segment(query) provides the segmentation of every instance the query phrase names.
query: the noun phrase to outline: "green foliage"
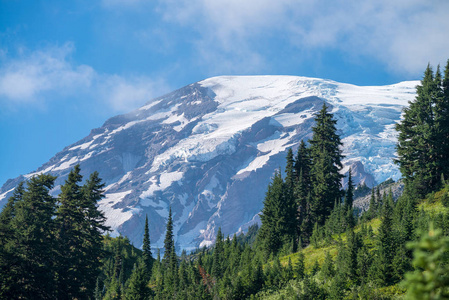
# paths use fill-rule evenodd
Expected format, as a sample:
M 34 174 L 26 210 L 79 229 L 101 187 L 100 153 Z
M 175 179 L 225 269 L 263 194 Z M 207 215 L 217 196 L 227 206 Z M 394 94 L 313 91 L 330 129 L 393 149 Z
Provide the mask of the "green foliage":
M 374 273 L 374 277 L 380 285 L 388 285 L 393 283 L 393 266 L 392 264 L 395 251 L 395 248 L 393 232 L 393 215 L 392 198 L 388 197 L 392 200 L 385 201 L 382 211 L 381 224 L 379 228 L 378 237 L 378 245 L 374 262 L 375 269 Z
M 291 242 L 295 236 L 296 232 L 295 224 L 296 216 L 295 204 L 292 197 L 291 199 L 286 193 L 284 182 L 279 172 L 276 172 L 269 186 L 267 191 L 261 216 L 260 215 L 262 223 L 260 230 L 260 239 L 267 254 L 276 253 L 281 249 L 284 244 Z
M 149 231 L 148 216 L 146 216 L 145 221 L 144 233 L 142 251 L 143 249 L 143 267 L 147 281 L 149 280 L 152 272 L 153 260 L 150 243 Z
M 124 297 L 127 300 L 142 300 L 146 299 L 150 296 L 151 292 L 150 288 L 148 286 L 147 271 L 145 263 L 143 261 L 139 261 L 134 267 L 130 277 L 127 282 Z
M 433 73 L 432 68 L 428 65 L 425 72 L 421 84 L 417 86 L 417 95 L 414 101 L 410 102 L 410 106 L 404 109 L 404 119 L 396 125 L 396 129 L 399 133 L 397 148 L 398 154 L 397 162 L 406 181 L 417 195 L 423 196 L 437 187 L 440 183 L 441 173 L 446 177 L 449 173 L 449 144 L 447 140 L 449 136 L 449 99 L 447 91 L 448 78 L 442 79 L 438 68 L 436 74 Z M 445 76 L 448 76 L 448 71 L 446 67 Z
M 222 265 L 224 261 L 224 248 L 223 235 L 220 227 L 217 234 L 215 243 L 215 247 L 213 256 L 212 275 L 215 279 L 221 278 L 221 277 L 223 273 L 223 267 Z
M 449 250 L 449 238 L 442 236 L 442 230 L 433 230 L 432 227 L 428 233 L 424 233 L 419 241 L 407 245 L 414 250 L 414 255 L 413 264 L 416 269 L 414 272 L 406 274 L 406 279 L 403 284 L 407 289 L 407 299 L 449 299 L 449 269 L 447 264 L 446 255 Z
M 323 280 L 327 281 L 331 279 L 335 276 L 335 269 L 334 264 L 332 258 L 329 253 L 330 252 L 326 252 L 324 262 L 321 268 L 321 275 L 323 279 Z
M 336 132 L 336 121 L 328 111 L 328 108 L 324 103 L 322 109 L 316 114 L 315 119 L 316 125 L 312 127 L 313 135 L 312 139 L 309 141 L 311 145 L 310 149 L 312 160 L 311 176 L 312 190 L 312 202 L 310 206 L 310 212 L 312 221 L 323 225 L 327 216 L 331 213 L 335 200 L 339 200 L 342 196 L 341 187 L 341 179 L 344 177 L 339 172 L 342 168 L 341 159 L 343 158 L 342 154 L 340 137 Z
M 95 172 L 83 186 L 78 185 L 82 179 L 79 166 L 75 166 L 65 183 L 61 187 L 61 192 L 57 199 L 50 196 L 50 191 L 53 187 L 56 177 L 48 175 L 41 175 L 33 177 L 25 184 L 19 184 L 13 195 L 0 215 L 0 234 L 2 238 L 0 244 L 0 279 L 1 283 L 0 298 L 38 299 L 55 298 L 93 298 L 101 263 L 99 259 L 103 256 L 102 245 L 102 231 L 107 229 L 104 225 L 105 219 L 102 213 L 98 210 L 97 203 L 102 197 L 102 185 Z
M 164 242 L 164 253 L 163 260 L 166 265 L 169 261 L 172 255 L 172 251 L 174 248 L 174 241 L 173 228 L 172 211 L 170 206 L 168 218 L 166 226 L 166 232 Z
M 444 207 L 449 207 L 449 194 L 447 192 L 443 193 L 443 195 L 441 201 Z

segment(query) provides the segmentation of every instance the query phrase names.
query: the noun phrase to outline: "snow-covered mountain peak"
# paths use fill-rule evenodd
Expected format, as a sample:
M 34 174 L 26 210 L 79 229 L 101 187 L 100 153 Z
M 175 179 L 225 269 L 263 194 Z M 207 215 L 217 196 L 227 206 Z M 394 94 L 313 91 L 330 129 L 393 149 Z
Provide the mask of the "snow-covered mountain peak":
M 121 233 L 128 236 L 137 246 L 141 244 L 144 216 L 149 215 L 151 239 L 154 247 L 161 247 L 169 206 L 173 210 L 177 246 L 189 248 L 210 244 L 215 236 L 215 231 L 220 225 L 225 234 L 231 234 L 245 227 L 261 209 L 266 188 L 275 168 L 284 167 L 286 148 L 296 148 L 301 139 L 310 139 L 314 115 L 326 101 L 339 121 L 337 125 L 344 144 L 345 172 L 352 166 L 355 179 L 371 185 L 390 178 L 399 179 L 400 173 L 391 160 L 395 152 L 396 135 L 394 126 L 400 118 L 402 109 L 415 97 L 415 87 L 419 82 L 402 82 L 394 85 L 362 87 L 323 79 L 291 76 L 223 76 L 211 78 L 192 84 L 149 102 L 137 110 L 107 120 L 101 128 L 94 129 L 89 136 L 64 149 L 36 171 L 6 182 L 0 190 L 0 200 L 3 204 L 19 181 L 40 173 L 51 173 L 59 176 L 57 184 L 61 184 L 74 164 L 80 164 L 84 176 L 98 170 L 107 184 L 106 197 L 100 204 L 115 234 Z

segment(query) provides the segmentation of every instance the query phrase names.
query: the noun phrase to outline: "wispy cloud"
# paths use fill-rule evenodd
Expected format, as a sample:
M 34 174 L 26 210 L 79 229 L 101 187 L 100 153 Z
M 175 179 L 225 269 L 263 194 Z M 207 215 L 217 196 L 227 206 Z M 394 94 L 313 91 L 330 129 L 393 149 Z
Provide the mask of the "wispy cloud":
M 6 54 L 3 57 L 4 64 L 0 67 L 0 97 L 16 102 L 29 102 L 36 101 L 42 93 L 52 91 L 57 91 L 60 95 L 65 94 L 78 89 L 89 89 L 95 74 L 94 70 L 90 67 L 85 65 L 74 66 L 67 59 L 74 49 L 72 43 L 68 43 L 60 47 L 54 47 L 41 51 L 20 54 L 18 58 L 8 59 Z M 21 52 L 27 52 L 22 50 Z
M 67 43 L 60 47 L 53 47 L 28 53 L 24 50 L 15 58 L 9 58 L 6 54 L 2 56 L 2 64 L 0 64 L 0 103 L 12 104 L 17 103 L 36 103 L 53 99 L 59 99 L 79 97 L 79 101 L 99 101 L 107 105 L 106 109 L 115 112 L 126 112 L 169 90 L 164 80 L 159 78 L 155 79 L 145 76 L 129 76 L 125 77 L 114 74 L 106 74 L 95 71 L 91 66 L 75 64 L 70 58 L 75 49 L 72 43 Z
M 116 75 L 106 76 L 99 82 L 100 88 L 99 90 L 102 96 L 112 107 L 116 111 L 126 112 L 143 104 L 155 97 L 160 95 L 168 91 L 168 87 L 162 79 L 156 79 L 156 80 L 146 77 L 134 77 L 126 78 Z
M 182 26 L 192 27 L 199 33 L 200 37 L 196 44 L 200 53 L 208 53 L 212 65 L 221 64 L 221 61 L 212 61 L 219 57 L 226 57 L 224 66 L 241 61 L 246 57 L 260 57 L 256 60 L 263 66 L 264 60 L 260 43 L 254 42 L 275 36 L 279 39 L 286 40 L 292 48 L 296 48 L 298 52 L 331 49 L 337 49 L 353 58 L 369 56 L 383 63 L 393 71 L 400 73 L 420 73 L 428 61 L 435 64 L 444 62 L 447 58 L 449 22 L 449 2 L 442 0 L 421 1 L 415 0 L 402 0 L 392 1 L 388 0 L 346 1 L 311 0 L 296 1 L 290 0 L 248 0 L 244 1 L 234 0 L 159 0 L 160 13 L 167 22 L 175 22 Z

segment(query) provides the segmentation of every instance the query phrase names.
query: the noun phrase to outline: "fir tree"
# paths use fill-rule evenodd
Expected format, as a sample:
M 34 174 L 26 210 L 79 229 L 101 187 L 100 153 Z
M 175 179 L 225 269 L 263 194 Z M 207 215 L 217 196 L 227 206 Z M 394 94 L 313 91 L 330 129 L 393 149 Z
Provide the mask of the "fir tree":
M 263 247 L 267 253 L 276 253 L 281 249 L 283 245 L 291 241 L 295 234 L 295 228 L 294 224 L 295 220 L 295 212 L 294 203 L 288 200 L 292 200 L 285 196 L 284 183 L 280 173 L 276 171 L 267 191 L 261 216 L 262 225 L 260 229 L 260 237 L 263 242 Z
M 0 299 L 13 299 L 20 288 L 19 275 L 17 272 L 17 262 L 21 260 L 15 251 L 16 244 L 15 233 L 11 223 L 15 216 L 15 212 L 17 203 L 23 201 L 23 195 L 25 191 L 23 182 L 20 182 L 14 191 L 13 196 L 10 197 L 0 213 Z
M 349 278 L 353 280 L 354 281 L 356 281 L 357 273 L 357 259 L 358 251 L 361 246 L 361 242 L 360 237 L 356 234 L 354 232 L 351 228 L 347 233 L 347 246 L 348 254 L 346 258 L 347 259 L 346 263 L 349 271 Z
M 100 259 L 104 258 L 105 254 L 103 250 L 103 234 L 111 229 L 105 225 L 106 219 L 103 212 L 99 208 L 98 202 L 104 198 L 104 184 L 99 176 L 98 172 L 93 172 L 82 187 L 82 197 L 81 210 L 82 208 L 84 218 L 81 226 L 84 238 L 83 237 L 82 252 L 82 261 L 84 266 L 81 267 L 83 276 L 80 280 L 81 284 L 82 290 L 86 291 L 86 295 L 91 298 L 95 284 L 94 278 L 98 277 L 102 263 Z
M 437 113 L 435 109 L 440 94 L 439 88 L 440 84 L 435 81 L 432 68 L 428 65 L 420 85 L 417 86 L 417 96 L 404 111 L 404 119 L 396 125 L 396 129 L 399 133 L 397 148 L 398 158 L 396 161 L 399 165 L 400 170 L 404 177 L 407 184 L 411 184 L 419 195 L 424 195 L 438 184 L 441 174 L 438 151 L 436 145 L 436 141 L 438 137 L 437 123 L 435 118 Z
M 224 252 L 224 250 L 223 235 L 221 231 L 221 227 L 219 227 L 217 234 L 215 243 L 215 247 L 213 255 L 212 276 L 218 280 L 222 276 L 223 272 Z
M 436 144 L 438 156 L 438 168 L 443 178 L 449 178 L 449 58 L 444 71 L 444 77 L 441 83 L 441 94 L 438 95 L 437 100 L 435 107 L 435 118 L 437 139 Z
M 405 274 L 406 279 L 403 284 L 407 289 L 407 299 L 449 299 L 449 270 L 447 264 L 444 264 L 444 256 L 449 250 L 449 238 L 442 236 L 441 230 L 434 230 L 431 228 L 429 232 L 423 235 L 419 241 L 414 243 L 409 244 L 409 247 L 414 250 L 414 256 L 413 263 L 416 269 L 414 272 Z
M 393 231 L 393 213 L 392 200 L 387 199 L 384 204 L 383 211 L 382 209 L 381 223 L 378 234 L 378 241 L 377 254 L 373 265 L 377 268 L 375 272 L 374 276 L 379 284 L 384 285 L 389 285 L 393 283 L 393 271 L 392 266 L 393 258 L 395 254 L 395 249 Z
M 297 278 L 299 279 L 303 279 L 305 275 L 305 258 L 303 253 L 301 251 L 298 256 L 298 260 L 294 268 L 294 272 Z
M 293 153 L 291 148 L 289 148 L 287 152 L 286 163 L 285 174 L 286 172 L 285 183 L 286 196 L 291 197 L 293 197 L 293 191 L 295 178 L 294 175 L 294 164 Z
M 349 168 L 348 174 L 348 186 L 346 191 L 345 200 L 346 210 L 351 209 L 352 211 L 354 196 L 354 186 L 352 178 L 352 170 L 353 169 Z
M 48 193 L 53 187 L 56 177 L 48 175 L 40 175 L 31 178 L 28 182 L 26 190 L 23 194 L 22 201 L 16 202 L 14 206 L 15 216 L 11 221 L 11 227 L 14 231 L 15 241 L 15 246 L 14 251 L 17 258 L 15 269 L 18 282 L 20 282 L 20 289 L 15 291 L 14 299 L 44 299 L 55 298 L 55 274 L 53 268 L 54 259 L 55 239 L 53 233 L 55 229 L 55 224 L 53 216 L 55 215 L 55 199 Z
M 333 278 L 335 274 L 335 270 L 334 265 L 332 258 L 329 253 L 330 252 L 326 252 L 325 257 L 323 264 L 321 268 L 321 274 L 324 280 L 327 281 L 331 280 Z
M 341 158 L 343 158 L 342 154 L 340 137 L 336 132 L 336 125 L 337 121 L 333 119 L 333 115 L 328 112 L 328 108 L 324 103 L 322 109 L 316 114 L 315 119 L 316 125 L 312 128 L 313 136 L 310 142 L 311 146 L 310 150 L 312 159 L 311 178 L 313 189 L 313 196 L 310 214 L 313 222 L 317 221 L 320 225 L 324 225 L 324 221 L 331 211 L 335 200 L 341 198 L 342 194 L 340 190 L 341 186 L 341 179 L 344 177 L 339 172 L 342 168 Z
M 172 211 L 170 206 L 168 218 L 166 226 L 166 233 L 164 241 L 164 248 L 163 263 L 164 261 L 166 265 L 167 264 L 173 254 L 171 252 L 174 247 L 173 223 L 172 216 Z
M 82 180 L 80 173 L 80 168 L 77 164 L 69 174 L 68 178 L 61 187 L 61 193 L 58 198 L 59 206 L 57 212 L 56 220 L 58 228 L 57 233 L 58 247 L 58 258 L 56 268 L 58 275 L 58 298 L 80 298 L 82 284 L 81 279 L 83 275 L 80 267 L 82 263 L 83 254 L 82 246 L 84 238 L 81 225 L 84 220 L 81 188 L 79 184 Z
M 310 151 L 306 146 L 303 140 L 301 140 L 294 163 L 294 172 L 296 180 L 294 191 L 294 196 L 296 200 L 296 205 L 298 206 L 301 213 L 304 214 L 306 209 L 305 204 L 306 198 L 311 189 L 310 184 L 310 172 L 311 164 Z
M 376 209 L 377 211 L 375 196 L 375 191 L 374 193 L 375 188 L 373 187 L 371 191 L 371 194 L 369 208 L 367 213 L 368 215 L 368 219 L 370 219 L 370 220 L 376 217 Z
M 367 279 L 369 275 L 369 269 L 372 263 L 372 256 L 368 248 L 364 243 L 358 250 L 357 257 L 357 270 L 358 280 L 362 282 L 367 282 Z
M 146 277 L 147 281 L 148 280 L 151 274 L 153 262 L 153 259 L 151 251 L 150 240 L 149 233 L 148 216 L 146 216 L 145 223 L 144 234 L 142 250 L 143 250 L 143 261 Z
M 148 286 L 148 282 L 146 278 L 147 276 L 147 272 L 145 264 L 143 261 L 139 261 L 134 267 L 130 277 L 127 283 L 127 286 L 124 299 L 129 300 L 142 300 L 147 299 L 150 295 L 150 290 Z

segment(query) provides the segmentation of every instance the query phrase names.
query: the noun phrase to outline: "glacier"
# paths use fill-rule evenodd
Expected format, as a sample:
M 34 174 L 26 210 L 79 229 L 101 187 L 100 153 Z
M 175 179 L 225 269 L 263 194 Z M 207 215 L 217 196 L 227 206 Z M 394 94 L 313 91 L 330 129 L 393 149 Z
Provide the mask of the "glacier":
M 173 211 L 175 241 L 178 249 L 190 250 L 213 243 L 217 229 L 221 227 L 225 235 L 242 231 L 257 220 L 262 207 L 266 188 L 275 169 L 285 167 L 286 150 L 291 147 L 296 150 L 300 141 L 310 139 L 314 115 L 325 102 L 338 121 L 337 128 L 343 143 L 344 165 L 343 174 L 352 168 L 355 181 L 372 186 L 390 178 L 397 180 L 402 176 L 393 161 L 397 136 L 394 127 L 401 117 L 402 111 L 416 95 L 415 88 L 419 81 L 410 81 L 384 86 L 357 86 L 324 79 L 293 76 L 219 76 L 200 81 L 153 100 L 132 112 L 110 118 L 102 127 L 93 129 L 87 137 L 63 149 L 37 170 L 6 182 L 0 190 L 0 206 L 4 204 L 18 183 L 40 173 L 49 173 L 58 176 L 53 194 L 57 195 L 71 168 L 80 163 L 84 177 L 97 170 L 106 183 L 105 198 L 98 204 L 106 216 L 113 235 L 127 235 L 136 246 L 141 247 L 145 214 L 149 217 L 152 248 L 162 248 L 168 209 Z

